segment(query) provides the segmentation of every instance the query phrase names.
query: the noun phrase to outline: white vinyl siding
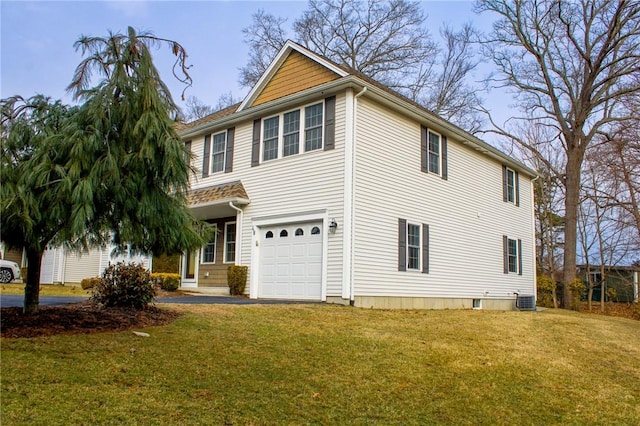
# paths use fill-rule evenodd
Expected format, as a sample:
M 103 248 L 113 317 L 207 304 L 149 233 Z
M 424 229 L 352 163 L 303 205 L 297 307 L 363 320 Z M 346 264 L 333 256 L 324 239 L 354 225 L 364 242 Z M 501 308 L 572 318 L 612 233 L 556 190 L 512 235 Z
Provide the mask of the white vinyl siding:
M 335 112 L 335 149 L 325 151 L 320 149 L 310 151 L 303 155 L 291 155 L 275 161 L 266 161 L 255 167 L 251 167 L 253 131 L 253 120 L 260 117 L 251 117 L 245 122 L 235 124 L 233 172 L 205 177 L 195 176 L 191 181 L 191 189 L 203 188 L 212 185 L 237 180 L 241 181 L 251 201 L 249 205 L 243 207 L 244 216 L 242 224 L 242 230 L 238 229 L 241 258 L 237 260 L 240 265 L 251 266 L 253 226 L 251 219 L 305 212 L 326 210 L 329 218 L 335 218 L 338 223 L 343 224 L 344 172 L 345 94 L 337 94 Z M 337 232 L 328 237 L 327 250 L 327 296 L 342 296 L 342 227 L 339 226 Z M 192 150 L 196 153 L 202 153 L 203 137 L 192 138 Z M 264 124 L 270 117 L 277 118 L 274 114 L 268 114 L 262 119 L 261 138 L 264 134 Z M 248 293 L 253 271 L 250 268 L 247 286 Z M 197 167 L 203 162 L 197 157 L 192 163 Z M 324 103 L 319 99 L 308 104 L 309 106 Z M 297 108 L 301 110 L 308 106 L 304 104 Z M 263 154 L 261 147 L 260 159 L 262 162 Z M 287 109 L 281 113 L 293 110 Z
M 448 135 L 448 180 L 436 179 L 421 171 L 421 125 L 432 127 L 431 123 L 420 123 L 375 104 L 365 96 L 358 101 L 354 226 L 354 292 L 360 296 L 394 296 L 448 298 L 510 298 L 517 289 L 534 295 L 534 246 L 530 180 L 521 174 L 519 210 L 502 201 L 502 164 L 457 141 L 453 135 Z M 398 217 L 429 222 L 429 274 L 409 274 L 398 271 Z M 523 275 L 503 274 L 502 235 L 518 235 L 522 240 Z M 391 151 L 381 140 L 399 141 Z M 411 196 L 404 196 L 410 190 Z

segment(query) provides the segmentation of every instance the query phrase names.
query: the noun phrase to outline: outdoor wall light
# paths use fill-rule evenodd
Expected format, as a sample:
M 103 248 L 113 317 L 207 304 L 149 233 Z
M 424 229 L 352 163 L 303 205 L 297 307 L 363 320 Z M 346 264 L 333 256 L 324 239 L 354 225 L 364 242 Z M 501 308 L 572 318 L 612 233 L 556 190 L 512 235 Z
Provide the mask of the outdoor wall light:
M 337 230 L 338 224 L 335 219 L 336 218 L 332 218 L 330 223 L 329 228 L 331 234 L 335 234 L 336 230 Z

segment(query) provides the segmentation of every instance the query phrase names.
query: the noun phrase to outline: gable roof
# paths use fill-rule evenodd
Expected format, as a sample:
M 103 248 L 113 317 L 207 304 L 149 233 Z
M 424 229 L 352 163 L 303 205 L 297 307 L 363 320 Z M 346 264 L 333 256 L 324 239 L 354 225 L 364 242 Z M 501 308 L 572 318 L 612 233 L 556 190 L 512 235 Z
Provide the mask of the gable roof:
M 270 113 L 310 97 L 317 97 L 318 91 L 326 95 L 350 88 L 355 90 L 411 117 L 437 131 L 452 135 L 462 144 L 522 172 L 531 178 L 535 178 L 537 173 L 519 161 L 507 155 L 498 149 L 401 94 L 358 71 L 346 66 L 338 64 L 288 39 L 260 79 L 241 103 L 219 111 L 187 125 L 179 131 L 183 137 L 188 138 L 208 131 L 252 118 L 258 115 Z M 292 63 L 301 58 L 305 60 L 307 69 L 312 68 L 311 75 L 304 78 L 313 84 L 302 84 L 292 87 L 288 84 L 283 85 L 288 89 L 260 98 L 273 81 L 279 79 L 286 83 L 293 67 L 287 70 L 287 61 L 293 57 Z
M 315 74 L 322 73 L 321 79 L 322 83 L 344 77 L 349 74 L 346 70 L 324 57 L 320 56 L 292 41 L 288 40 L 282 47 L 274 59 L 258 81 L 248 94 L 238 109 L 239 112 L 255 104 L 259 97 L 275 79 L 277 73 L 282 73 L 283 67 L 287 61 L 292 62 L 291 57 L 301 56 L 303 60 L 307 58 L 312 61 L 304 61 L 315 65 L 318 67 L 311 72 Z M 318 84 L 318 78 L 306 79 L 307 86 L 304 83 L 293 89 L 297 91 L 310 88 Z M 286 81 L 287 71 L 285 68 L 285 75 L 283 75 L 285 84 L 290 85 L 291 81 Z M 335 74 L 335 78 L 330 78 L 326 72 Z M 290 89 L 289 94 L 293 93 Z

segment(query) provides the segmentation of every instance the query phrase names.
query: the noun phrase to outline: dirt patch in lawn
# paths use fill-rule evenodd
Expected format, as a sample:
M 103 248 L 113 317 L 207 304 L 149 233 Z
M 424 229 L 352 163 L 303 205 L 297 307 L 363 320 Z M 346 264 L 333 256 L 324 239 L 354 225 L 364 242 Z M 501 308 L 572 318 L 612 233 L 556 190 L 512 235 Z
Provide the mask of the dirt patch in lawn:
M 127 330 L 129 329 L 165 325 L 170 323 L 183 314 L 173 310 L 150 306 L 145 309 L 139 310 L 131 308 L 101 308 L 88 301 L 78 303 L 61 306 L 41 307 L 37 313 L 30 315 L 24 315 L 21 308 L 2 308 L 0 312 L 0 328 L 2 337 L 35 337 L 62 334 L 84 334 Z

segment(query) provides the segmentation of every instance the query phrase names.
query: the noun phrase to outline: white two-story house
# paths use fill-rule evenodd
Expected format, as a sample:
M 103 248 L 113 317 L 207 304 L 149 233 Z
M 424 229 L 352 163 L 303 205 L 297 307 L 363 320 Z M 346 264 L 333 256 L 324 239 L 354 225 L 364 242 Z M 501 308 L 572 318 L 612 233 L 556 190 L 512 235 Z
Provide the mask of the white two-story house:
M 193 155 L 194 166 L 201 171 L 190 182 L 189 202 L 195 215 L 216 225 L 218 231 L 208 245 L 184 255 L 182 262 L 183 287 L 226 288 L 226 271 L 230 264 L 248 266 L 248 297 L 325 301 L 365 307 L 404 308 L 460 308 L 513 309 L 516 294 L 535 295 L 535 263 L 532 170 L 451 123 L 360 74 L 344 68 L 292 42 L 287 42 L 244 101 L 185 126 L 180 133 Z

